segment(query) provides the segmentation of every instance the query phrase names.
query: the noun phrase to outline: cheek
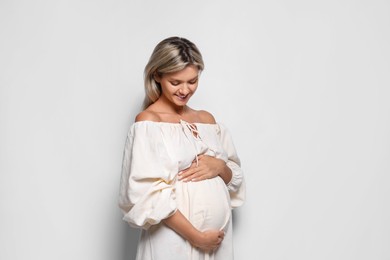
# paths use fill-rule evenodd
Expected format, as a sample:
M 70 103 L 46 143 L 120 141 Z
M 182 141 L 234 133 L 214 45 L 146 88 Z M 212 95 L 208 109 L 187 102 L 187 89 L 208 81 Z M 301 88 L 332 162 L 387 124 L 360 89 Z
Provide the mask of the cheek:
M 197 89 L 198 85 L 193 85 L 195 86 L 191 86 L 190 88 L 192 92 L 195 92 Z
M 161 81 L 160 83 L 161 87 L 165 89 L 169 89 L 170 85 L 165 82 L 166 81 Z
M 174 87 L 173 87 L 169 84 L 161 82 L 162 92 L 168 94 L 173 93 L 175 91 Z

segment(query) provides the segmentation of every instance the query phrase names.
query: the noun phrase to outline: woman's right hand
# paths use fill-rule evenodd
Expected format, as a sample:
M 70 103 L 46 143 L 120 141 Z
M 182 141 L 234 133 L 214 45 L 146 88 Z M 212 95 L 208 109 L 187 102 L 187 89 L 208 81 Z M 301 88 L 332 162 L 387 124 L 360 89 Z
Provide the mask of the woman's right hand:
M 208 230 L 203 232 L 199 232 L 197 236 L 192 240 L 194 241 L 190 241 L 192 245 L 204 251 L 210 251 L 216 249 L 221 243 L 224 238 L 224 231 L 214 230 Z
M 202 232 L 195 228 L 181 212 L 178 210 L 169 217 L 163 220 L 165 224 L 179 234 L 185 239 L 189 241 L 193 246 L 198 248 L 204 251 L 210 251 L 217 248 L 221 243 L 224 238 L 224 231 L 216 230 L 210 230 Z

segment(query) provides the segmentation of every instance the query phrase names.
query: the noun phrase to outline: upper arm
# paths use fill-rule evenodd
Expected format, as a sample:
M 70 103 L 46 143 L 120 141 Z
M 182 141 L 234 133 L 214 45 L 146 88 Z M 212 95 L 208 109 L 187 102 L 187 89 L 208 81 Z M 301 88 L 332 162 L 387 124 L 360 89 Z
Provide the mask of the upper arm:
M 213 115 L 210 113 L 204 110 L 199 110 L 201 111 L 198 111 L 200 119 L 201 119 L 202 123 L 215 124 L 216 122 L 216 121 Z
M 160 117 L 155 113 L 150 111 L 142 111 L 136 116 L 135 121 L 135 122 L 142 121 L 151 121 L 158 122 L 160 121 Z

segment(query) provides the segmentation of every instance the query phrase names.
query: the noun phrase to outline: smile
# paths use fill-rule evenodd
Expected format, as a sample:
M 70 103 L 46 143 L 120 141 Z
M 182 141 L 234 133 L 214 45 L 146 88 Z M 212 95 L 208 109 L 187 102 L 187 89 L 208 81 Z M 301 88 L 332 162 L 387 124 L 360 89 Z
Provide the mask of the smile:
M 182 95 L 176 94 L 176 95 L 180 100 L 184 100 L 188 97 L 188 93 L 187 95 Z

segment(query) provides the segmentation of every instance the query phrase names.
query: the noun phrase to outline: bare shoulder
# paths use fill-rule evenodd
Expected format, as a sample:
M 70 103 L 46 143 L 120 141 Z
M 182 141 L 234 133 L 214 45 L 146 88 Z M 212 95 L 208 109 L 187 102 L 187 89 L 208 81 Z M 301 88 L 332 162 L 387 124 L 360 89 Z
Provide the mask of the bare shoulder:
M 207 111 L 203 110 L 198 110 L 200 111 L 197 111 L 198 116 L 201 122 L 204 123 L 211 124 L 215 124 L 216 122 L 216 121 L 213 115 Z
M 146 121 L 160 122 L 161 121 L 159 115 L 155 112 L 148 110 L 144 110 L 137 115 L 135 119 L 135 122 Z

